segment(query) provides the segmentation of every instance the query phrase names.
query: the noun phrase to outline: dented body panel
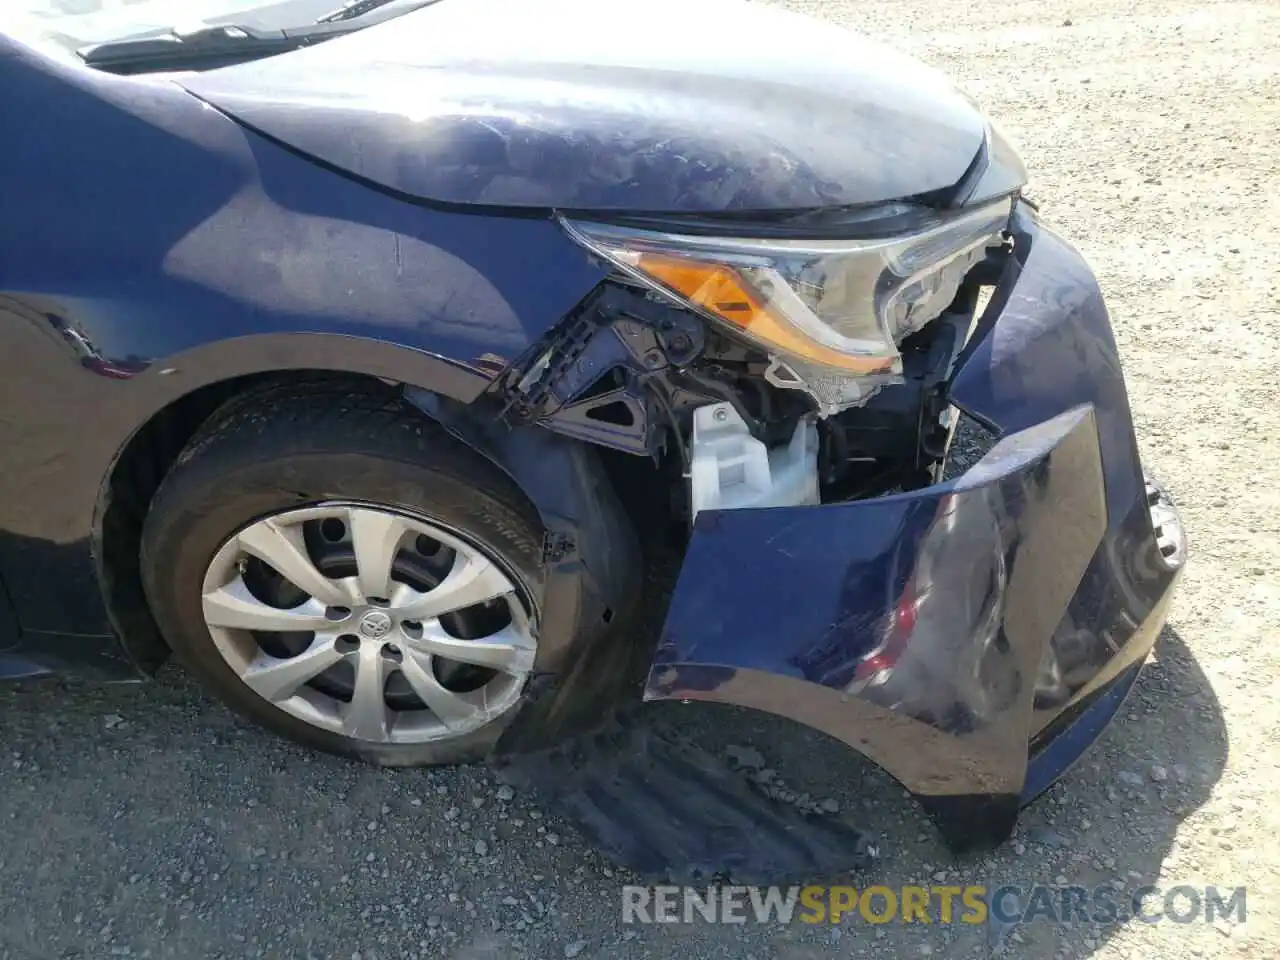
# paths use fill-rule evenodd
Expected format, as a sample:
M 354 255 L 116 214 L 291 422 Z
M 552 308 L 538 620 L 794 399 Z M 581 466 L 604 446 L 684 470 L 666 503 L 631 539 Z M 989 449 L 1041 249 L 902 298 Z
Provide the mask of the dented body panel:
M 797 826 L 693 749 L 628 734 L 575 753 L 582 739 L 652 699 L 717 701 L 765 710 L 823 730 L 876 761 L 922 802 L 958 849 L 1007 837 L 1020 808 L 1072 764 L 1119 706 L 1158 634 L 1186 549 L 1174 507 L 1143 473 L 1108 313 L 1089 267 L 1022 202 L 1002 230 L 1026 169 L 965 96 L 931 70 L 837 28 L 738 0 L 607 8 L 588 0 L 448 0 L 302 51 L 204 73 L 126 78 L 103 75 L 0 34 L 0 90 L 19 90 L 0 118 L 0 184 L 11 185 L 0 220 L 0 341 L 10 362 L 0 392 L 6 467 L 0 476 L 0 676 L 81 662 L 112 678 L 138 673 L 119 638 L 153 622 L 136 571 L 147 500 L 207 415 L 249 383 L 306 372 L 374 378 L 506 472 L 542 523 L 538 675 L 494 755 L 527 757 L 526 779 L 560 797 L 605 847 L 656 869 L 679 861 L 714 874 L 727 845 L 769 871 L 847 864 L 843 829 Z M 565 230 L 565 215 L 762 236 L 845 230 L 862 215 L 902 209 L 929 220 L 995 196 L 1005 205 L 937 309 L 900 334 L 903 380 L 828 410 L 800 389 L 768 379 L 777 361 L 705 311 L 594 258 Z M 689 510 L 694 412 L 724 404 L 759 450 L 803 439 L 804 506 Z M 937 483 L 953 406 L 1000 433 L 988 455 L 954 480 Z M 646 535 L 677 530 L 672 589 Z M 828 472 L 867 460 L 891 465 L 885 476 Z M 628 829 L 666 816 L 664 843 Z M 135 443 L 184 427 L 172 451 Z M 978 287 L 994 282 L 995 296 L 974 326 Z M 930 279 L 927 257 L 897 279 Z M 541 762 L 567 740 L 565 764 Z M 746 461 L 730 449 L 725 474 Z
M 450 0 L 291 55 L 181 78 L 187 89 L 250 126 L 335 167 L 413 197 L 454 204 L 626 212 L 708 213 L 801 210 L 871 203 L 947 189 L 960 181 L 983 145 L 985 123 L 973 105 L 933 69 L 840 28 L 766 6 L 723 0 L 693 4 L 664 0 L 639 8 L 580 0 L 556 0 L 532 5 L 515 0 Z
M 1106 692 L 1127 685 L 1156 639 L 1184 555 L 1176 515 L 1161 513 L 1169 530 L 1153 531 L 1152 511 L 1163 503 L 1144 483 L 1113 338 L 1097 285 L 1080 257 L 1024 209 L 1014 219 L 1017 252 L 951 384 L 954 403 L 1000 427 L 1003 437 L 987 456 L 957 480 L 894 496 L 811 508 L 707 512 L 695 527 L 646 687 L 647 699 L 694 699 L 750 705 L 821 729 L 868 755 L 923 801 L 955 846 L 1000 840 L 1011 830 L 1019 803 L 1050 783 L 1083 749 L 1078 725 L 1093 711 L 1115 712 L 1120 701 Z M 1056 724 L 1077 748 L 1051 750 L 1053 738 L 1036 737 Z M 785 603 L 741 604 L 742 596 L 787 598 Z

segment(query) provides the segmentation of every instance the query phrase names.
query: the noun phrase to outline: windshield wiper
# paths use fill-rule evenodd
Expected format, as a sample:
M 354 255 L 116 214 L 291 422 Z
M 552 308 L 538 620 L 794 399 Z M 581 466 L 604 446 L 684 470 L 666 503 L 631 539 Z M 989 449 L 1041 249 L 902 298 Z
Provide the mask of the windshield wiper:
M 205 25 L 189 31 L 173 30 L 166 34 L 115 40 L 80 48 L 77 53 L 85 64 L 108 73 L 132 74 L 173 70 L 207 70 L 263 58 L 295 50 L 360 30 L 379 22 L 406 14 L 437 1 L 429 0 L 395 7 L 380 16 L 368 16 L 379 8 L 393 4 L 396 0 L 353 0 L 312 24 L 280 29 L 264 29 L 240 25 Z
M 317 19 L 315 23 L 328 23 L 343 22 L 362 17 L 371 12 L 396 0 L 349 0 L 343 6 Z

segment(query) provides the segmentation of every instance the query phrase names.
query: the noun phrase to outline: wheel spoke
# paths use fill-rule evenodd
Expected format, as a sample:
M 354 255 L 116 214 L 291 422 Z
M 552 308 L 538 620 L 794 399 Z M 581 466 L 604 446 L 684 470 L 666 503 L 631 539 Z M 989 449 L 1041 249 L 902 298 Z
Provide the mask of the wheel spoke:
M 434 675 L 430 656 L 411 649 L 404 649 L 400 669 L 412 689 L 441 722 L 452 731 L 459 732 L 480 726 L 487 717 L 482 706 L 471 701 L 465 695 L 453 692 L 444 687 Z
M 466 556 L 459 552 L 449 573 L 439 585 L 424 594 L 402 584 L 391 601 L 396 613 L 401 619 L 428 620 L 503 596 L 513 591 L 513 587 L 504 575 L 490 562 L 477 556 Z
M 355 738 L 374 741 L 387 741 L 390 733 L 390 717 L 384 694 L 386 675 L 386 663 L 377 645 L 366 641 L 352 659 L 355 670 L 355 679 L 351 701 L 340 711 L 344 734 Z
M 252 663 L 242 676 L 243 681 L 262 697 L 272 701 L 287 699 L 296 693 L 301 686 L 344 659 L 344 655 L 336 649 L 336 634 L 317 634 L 308 648 L 294 657 L 279 659 L 263 654 Z
M 352 508 L 348 510 L 348 524 L 357 565 L 359 585 L 365 599 L 389 597 L 393 584 L 391 577 L 395 558 L 409 528 L 407 522 L 396 515 L 370 509 Z
M 204 595 L 202 599 L 204 616 L 207 624 L 213 627 L 284 632 L 321 630 L 330 624 L 325 615 L 325 607 L 313 598 L 294 608 L 282 609 L 265 604 L 252 595 L 242 579 L 238 578 L 231 583 Z
M 326 577 L 314 566 L 307 553 L 300 526 L 283 526 L 270 518 L 254 524 L 239 534 L 238 542 L 245 551 L 268 564 L 297 587 L 322 603 L 331 606 L 349 605 L 352 599 L 339 583 Z
M 516 599 L 516 581 L 500 562 L 456 533 L 390 508 L 359 502 L 306 503 L 260 519 L 231 537 L 208 562 L 201 599 L 204 616 L 218 652 L 246 687 L 294 719 L 366 744 L 442 742 L 477 731 L 519 703 L 523 680 L 533 671 L 537 644 L 530 623 Z M 451 636 L 455 618 L 477 627 L 494 620 L 508 625 L 476 640 Z M 294 635 L 286 651 L 245 631 Z M 469 682 L 441 681 L 446 663 Z M 398 671 L 393 696 L 388 701 L 388 681 Z M 325 683 L 332 676 L 350 695 Z M 418 589 L 398 580 L 400 569 L 414 584 Z M 397 701 L 408 690 L 414 691 L 407 704 Z M 420 568 L 423 581 L 406 575 Z M 271 603 L 295 603 L 283 609 Z
M 405 639 L 405 644 L 413 649 L 459 662 L 496 669 L 509 674 L 522 674 L 532 670 L 536 651 L 536 642 L 513 626 L 509 626 L 488 637 L 477 639 L 459 639 L 448 634 L 436 620 L 425 624 L 421 638 Z

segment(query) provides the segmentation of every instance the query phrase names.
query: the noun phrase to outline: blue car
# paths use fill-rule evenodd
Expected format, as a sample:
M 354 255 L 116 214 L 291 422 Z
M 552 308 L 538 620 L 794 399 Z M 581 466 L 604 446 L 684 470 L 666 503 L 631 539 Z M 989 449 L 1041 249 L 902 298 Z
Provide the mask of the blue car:
M 0 19 L 0 677 L 69 670 L 116 681 L 148 675 L 171 655 L 245 718 L 300 744 L 385 765 L 426 765 L 554 753 L 656 700 L 707 701 L 764 710 L 825 732 L 877 763 L 920 801 L 956 850 L 1001 841 L 1027 803 L 1072 764 L 1116 712 L 1158 636 L 1186 551 L 1176 510 L 1141 465 L 1109 315 L 1091 269 L 1023 194 L 1028 175 L 1013 145 L 971 100 L 930 69 L 838 27 L 740 0 L 653 0 L 641 10 L 606 0 L 319 0 L 98 3 L 21 0 Z

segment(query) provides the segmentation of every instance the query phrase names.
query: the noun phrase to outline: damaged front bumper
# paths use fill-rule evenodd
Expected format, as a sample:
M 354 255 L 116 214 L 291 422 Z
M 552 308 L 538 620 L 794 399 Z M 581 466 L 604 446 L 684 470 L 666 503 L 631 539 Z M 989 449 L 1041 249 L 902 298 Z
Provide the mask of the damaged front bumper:
M 645 698 L 715 701 L 754 707 L 816 727 L 862 752 L 902 783 L 925 806 L 953 849 L 997 844 L 1010 834 L 1020 805 L 1035 797 L 1074 762 L 1117 710 L 1158 635 L 1186 550 L 1173 505 L 1143 474 L 1109 317 L 1092 273 L 1077 253 L 1021 205 L 1010 222 L 1015 244 L 993 297 L 950 380 L 950 400 L 965 413 L 998 429 L 1001 440 L 959 479 L 898 495 L 825 506 L 703 512 L 698 515 L 645 689 Z

